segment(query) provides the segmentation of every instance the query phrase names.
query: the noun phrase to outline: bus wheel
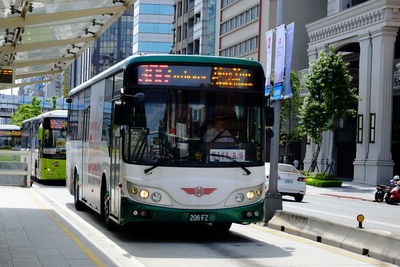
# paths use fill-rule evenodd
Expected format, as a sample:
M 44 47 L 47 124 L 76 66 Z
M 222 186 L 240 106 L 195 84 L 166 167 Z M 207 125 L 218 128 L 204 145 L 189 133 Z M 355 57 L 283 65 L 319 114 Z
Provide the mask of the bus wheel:
M 81 201 L 79 199 L 79 185 L 77 181 L 77 175 L 75 172 L 74 177 L 74 205 L 76 209 L 76 210 L 81 211 L 85 210 L 85 204 Z
M 232 223 L 226 222 L 222 222 L 224 223 L 213 223 L 212 226 L 214 230 L 218 233 L 226 233 L 230 230 Z
M 109 231 L 115 231 L 118 229 L 118 225 L 110 218 L 110 198 L 108 194 L 104 188 L 103 187 L 102 194 L 102 213 L 105 225 Z

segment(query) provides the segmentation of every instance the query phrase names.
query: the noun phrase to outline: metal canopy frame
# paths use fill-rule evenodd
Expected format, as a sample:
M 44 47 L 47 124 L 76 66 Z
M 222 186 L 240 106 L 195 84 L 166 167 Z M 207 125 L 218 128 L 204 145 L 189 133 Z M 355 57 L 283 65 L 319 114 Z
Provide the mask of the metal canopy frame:
M 135 0 L 0 0 L 0 67 L 14 69 L 16 81 L 12 84 L 0 84 L 0 90 L 9 88 L 54 81 L 53 80 L 59 75 L 96 40 L 129 8 L 134 4 Z M 32 77 L 43 77 L 35 80 L 22 81 L 20 80 Z

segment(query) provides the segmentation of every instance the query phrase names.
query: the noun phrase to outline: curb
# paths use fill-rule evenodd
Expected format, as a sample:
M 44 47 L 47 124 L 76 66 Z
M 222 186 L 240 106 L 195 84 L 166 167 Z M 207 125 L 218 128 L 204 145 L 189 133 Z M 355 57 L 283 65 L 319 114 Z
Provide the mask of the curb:
M 268 227 L 306 238 L 329 245 L 341 248 L 363 255 L 367 256 L 387 262 L 400 265 L 400 255 L 397 250 L 400 246 L 400 237 L 394 237 L 390 234 L 383 233 L 378 231 L 368 230 L 351 227 L 345 224 L 336 223 L 310 216 L 306 216 L 296 213 L 278 210 L 268 223 Z

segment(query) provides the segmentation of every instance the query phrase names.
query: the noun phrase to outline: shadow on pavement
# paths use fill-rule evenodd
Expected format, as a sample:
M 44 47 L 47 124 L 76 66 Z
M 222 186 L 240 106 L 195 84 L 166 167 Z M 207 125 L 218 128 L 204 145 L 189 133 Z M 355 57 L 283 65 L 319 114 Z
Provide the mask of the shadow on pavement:
M 271 243 L 267 243 L 256 239 L 250 238 L 240 233 L 231 230 L 227 233 L 223 234 L 219 234 L 214 231 L 210 225 L 193 224 L 195 225 L 185 224 L 149 223 L 132 223 L 120 228 L 117 232 L 110 232 L 103 224 L 101 216 L 92 211 L 77 212 L 71 202 L 66 206 L 87 222 L 97 229 L 130 254 L 136 257 L 155 258 L 199 258 L 233 258 L 231 259 L 270 258 L 289 257 L 293 255 L 287 248 L 283 249 Z M 248 266 L 253 265 L 249 260 Z

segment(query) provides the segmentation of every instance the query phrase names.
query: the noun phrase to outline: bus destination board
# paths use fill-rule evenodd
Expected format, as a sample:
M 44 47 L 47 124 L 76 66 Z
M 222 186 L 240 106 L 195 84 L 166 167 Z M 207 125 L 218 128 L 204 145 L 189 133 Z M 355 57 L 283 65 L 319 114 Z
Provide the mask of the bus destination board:
M 13 70 L 11 69 L 1 69 L 0 67 L 0 83 L 5 83 L 12 84 L 13 82 Z
M 232 88 L 241 89 L 252 88 L 254 87 L 255 75 L 254 71 L 249 69 L 220 66 L 192 66 L 170 65 L 139 65 L 137 68 L 137 81 L 138 85 L 179 86 L 202 87 L 211 87 Z

